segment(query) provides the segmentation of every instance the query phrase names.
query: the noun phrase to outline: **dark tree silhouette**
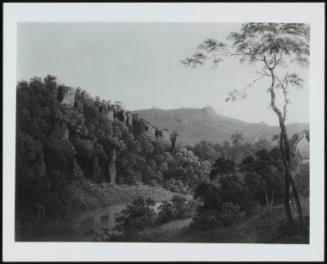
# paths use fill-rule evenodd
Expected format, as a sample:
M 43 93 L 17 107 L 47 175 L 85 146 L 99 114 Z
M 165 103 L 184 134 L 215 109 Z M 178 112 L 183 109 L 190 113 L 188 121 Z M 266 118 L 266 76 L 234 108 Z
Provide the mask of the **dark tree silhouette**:
M 218 158 L 214 164 L 212 170 L 210 174 L 210 177 L 212 180 L 218 178 L 216 177 L 223 176 L 232 174 L 235 172 L 236 166 L 234 162 L 232 160 L 223 158 Z

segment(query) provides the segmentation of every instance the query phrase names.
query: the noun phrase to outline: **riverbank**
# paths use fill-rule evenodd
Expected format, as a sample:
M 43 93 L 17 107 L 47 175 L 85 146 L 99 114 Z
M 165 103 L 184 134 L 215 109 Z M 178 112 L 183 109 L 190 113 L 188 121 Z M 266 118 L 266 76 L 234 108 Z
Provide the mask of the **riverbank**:
M 17 241 L 65 241 L 71 237 L 70 240 L 77 241 L 86 241 L 89 239 L 84 236 L 85 230 L 78 229 L 79 221 L 84 221 L 83 218 L 95 215 L 100 215 L 102 211 L 106 211 L 106 214 L 110 215 L 111 221 L 114 221 L 113 212 L 116 214 L 127 205 L 137 198 L 142 197 L 145 199 L 150 198 L 156 202 L 171 200 L 174 195 L 181 195 L 191 201 L 193 195 L 176 193 L 169 191 L 159 186 L 136 185 L 132 186 L 126 185 L 113 185 L 109 183 L 105 183 L 95 184 L 87 181 L 71 183 L 70 190 L 70 194 L 67 200 L 67 207 L 64 215 L 38 217 L 18 217 L 16 220 L 16 231 L 15 236 Z
M 109 183 L 94 184 L 90 183 L 88 187 L 93 196 L 99 200 L 101 204 L 106 205 L 119 205 L 129 203 L 141 196 L 145 199 L 150 198 L 156 202 L 170 200 L 173 196 L 178 194 L 183 196 L 189 200 L 192 199 L 192 195 L 188 194 L 184 194 L 172 192 L 167 190 L 160 186 L 134 185 L 112 185 Z
M 82 224 L 91 224 L 89 219 L 93 219 L 98 227 L 101 222 L 103 217 L 110 217 L 106 225 L 113 225 L 115 216 L 127 205 L 137 197 L 150 198 L 157 202 L 171 200 L 175 193 L 166 190 L 160 187 L 142 186 L 115 186 L 108 184 L 92 184 L 87 187 L 93 195 L 97 195 L 98 202 L 98 206 L 73 213 L 66 217 L 58 218 L 49 218 L 33 219 L 32 221 L 18 222 L 16 236 L 16 241 L 93 241 L 93 234 L 86 234 L 90 227 L 80 228 Z M 228 227 L 223 227 L 206 230 L 197 230 L 190 228 L 191 218 L 172 221 L 156 227 L 148 228 L 141 232 L 141 237 L 140 241 L 149 242 L 183 242 L 222 243 L 293 243 L 298 244 L 309 243 L 309 235 L 307 231 L 302 234 L 290 234 L 282 227 L 286 223 L 284 208 L 282 204 L 277 206 L 265 207 L 257 214 L 233 225 Z M 309 226 L 309 198 L 301 198 L 307 229 Z M 192 199 L 192 195 L 186 195 L 186 199 Z

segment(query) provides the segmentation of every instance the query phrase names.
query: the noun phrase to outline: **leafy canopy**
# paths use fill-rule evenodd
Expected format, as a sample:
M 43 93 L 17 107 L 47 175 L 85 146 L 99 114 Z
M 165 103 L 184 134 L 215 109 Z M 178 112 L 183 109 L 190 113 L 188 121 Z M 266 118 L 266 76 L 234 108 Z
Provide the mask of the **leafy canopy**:
M 288 60 L 293 61 L 299 64 L 304 65 L 308 63 L 309 49 L 309 39 L 310 35 L 309 26 L 305 24 L 287 23 L 247 23 L 242 25 L 240 32 L 233 32 L 229 34 L 227 40 L 231 41 L 231 45 L 214 39 L 207 39 L 197 47 L 197 52 L 190 57 L 182 61 L 185 65 L 194 67 L 200 65 L 209 59 L 215 65 L 223 61 L 225 57 L 239 56 L 241 62 L 246 62 L 250 63 L 257 62 L 264 62 L 265 59 L 269 67 L 273 67 L 284 64 Z

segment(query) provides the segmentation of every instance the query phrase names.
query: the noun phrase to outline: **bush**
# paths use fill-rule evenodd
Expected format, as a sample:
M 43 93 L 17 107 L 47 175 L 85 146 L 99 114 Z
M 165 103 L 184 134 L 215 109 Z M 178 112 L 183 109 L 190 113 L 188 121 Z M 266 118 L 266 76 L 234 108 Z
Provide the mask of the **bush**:
M 189 201 L 185 198 L 181 196 L 177 195 L 176 195 L 172 198 L 172 202 L 175 208 L 175 213 L 176 219 L 184 219 L 189 217 L 192 215 L 194 208 L 194 203 L 191 201 Z
M 164 183 L 164 188 L 173 192 L 180 193 L 189 193 L 190 191 L 190 189 L 186 186 L 184 184 L 182 180 L 180 180 L 170 179 Z
M 309 175 L 310 171 L 308 170 L 310 169 L 308 163 L 304 164 L 301 164 L 298 173 L 295 175 L 294 180 L 296 185 L 298 189 L 299 194 L 305 197 L 308 197 L 309 195 Z
M 236 221 L 241 218 L 245 216 L 245 212 L 240 210 L 242 208 L 239 204 L 228 201 L 226 195 L 222 190 L 223 186 L 219 187 L 211 183 L 203 182 L 198 187 L 195 192 L 194 198 L 200 200 L 201 202 L 197 209 L 191 225 L 195 228 L 200 229 L 207 229 L 215 227 L 226 226 L 232 225 Z M 228 177 L 232 180 L 234 178 Z M 231 186 L 229 187 L 235 187 L 235 185 Z
M 138 232 L 143 230 L 147 227 L 154 225 L 155 213 L 151 207 L 155 204 L 153 200 L 149 198 L 145 200 L 143 197 L 139 197 L 124 209 L 122 210 L 121 215 L 116 219 L 116 223 L 115 230 L 119 231 L 124 237 L 134 237 Z
M 229 226 L 236 222 L 238 220 L 245 216 L 244 214 L 245 213 L 240 211 L 240 206 L 232 203 L 230 202 L 226 203 L 225 202 L 222 206 L 222 210 L 219 216 L 224 226 Z
M 240 206 L 229 202 L 223 204 L 221 210 L 213 209 L 209 209 L 202 207 L 198 207 L 197 212 L 192 221 L 191 226 L 197 229 L 203 230 L 217 227 L 226 226 L 230 226 L 240 219 L 244 217 L 245 213 L 242 211 L 240 211 Z
M 172 199 L 171 201 L 167 201 L 163 202 L 164 203 L 159 206 L 159 211 L 156 222 L 158 225 L 171 221 L 179 219 L 185 219 L 192 216 L 193 215 L 194 207 L 194 203 L 181 196 L 177 195 L 175 195 Z
M 239 205 L 241 210 L 248 211 L 250 210 L 251 203 L 250 198 L 250 194 L 248 190 L 246 185 L 243 182 L 241 178 L 236 175 L 230 175 L 232 176 L 221 177 L 219 181 L 221 185 L 219 189 L 219 192 L 222 198 L 223 203 L 230 202 Z
M 221 199 L 219 191 L 219 188 L 215 185 L 207 182 L 203 182 L 195 189 L 194 199 L 197 200 L 197 199 L 201 201 L 203 208 L 208 209 L 214 209 L 218 210 L 220 207 L 221 203 Z
M 174 219 L 175 219 L 175 212 L 174 205 L 169 201 L 165 201 L 159 206 L 159 210 L 160 210 L 157 217 L 156 224 L 159 225 L 170 221 Z
M 197 212 L 193 218 L 190 226 L 196 229 L 204 230 L 212 228 L 221 226 L 222 224 L 221 220 L 219 216 L 219 211 L 214 209 L 206 209 L 202 207 L 198 207 Z

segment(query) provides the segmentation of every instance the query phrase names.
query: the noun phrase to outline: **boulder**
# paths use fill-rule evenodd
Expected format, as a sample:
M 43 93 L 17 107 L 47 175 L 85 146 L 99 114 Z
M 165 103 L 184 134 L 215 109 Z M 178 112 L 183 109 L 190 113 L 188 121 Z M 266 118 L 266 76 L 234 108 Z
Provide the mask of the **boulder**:
M 146 130 L 145 132 L 146 136 L 147 136 L 153 139 L 156 137 L 156 128 L 155 128 L 152 126 L 148 124 L 147 124 L 145 128 Z
M 170 134 L 168 130 L 167 129 L 163 129 L 162 132 L 163 141 L 165 142 L 169 142 L 170 140 Z
M 109 110 L 106 114 L 106 118 L 107 117 L 109 121 L 114 121 L 114 111 L 113 110 Z

